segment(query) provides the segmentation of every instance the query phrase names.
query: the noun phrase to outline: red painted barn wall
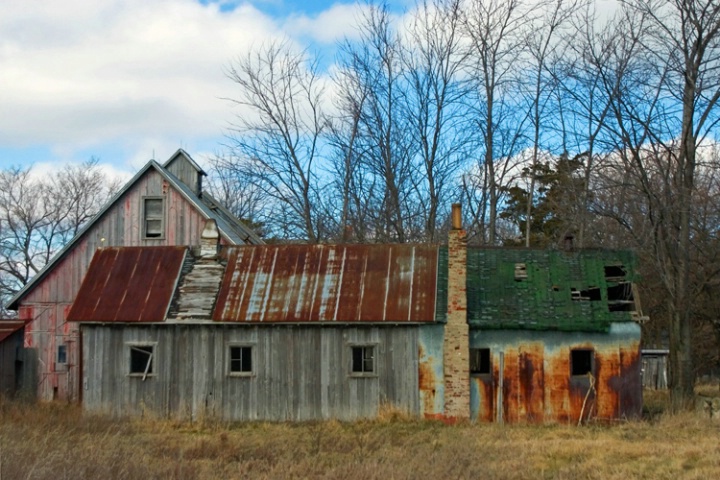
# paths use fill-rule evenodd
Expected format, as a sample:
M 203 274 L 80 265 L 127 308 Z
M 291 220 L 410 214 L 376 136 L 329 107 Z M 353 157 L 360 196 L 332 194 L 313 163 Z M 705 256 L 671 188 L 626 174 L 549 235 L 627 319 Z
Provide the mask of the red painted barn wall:
M 39 399 L 49 400 L 54 398 L 75 401 L 79 399 L 79 358 L 77 325 L 68 324 L 65 319 L 96 249 L 102 246 L 199 245 L 201 233 L 205 223 L 205 217 L 176 190 L 155 169 L 150 169 L 106 212 L 39 284 L 21 300 L 19 310 L 21 318 L 33 318 L 32 322 L 26 327 L 25 346 L 35 348 L 39 357 L 37 394 Z M 142 239 L 142 200 L 144 196 L 165 196 L 165 237 L 160 239 Z M 67 344 L 67 365 L 57 365 L 57 345 Z

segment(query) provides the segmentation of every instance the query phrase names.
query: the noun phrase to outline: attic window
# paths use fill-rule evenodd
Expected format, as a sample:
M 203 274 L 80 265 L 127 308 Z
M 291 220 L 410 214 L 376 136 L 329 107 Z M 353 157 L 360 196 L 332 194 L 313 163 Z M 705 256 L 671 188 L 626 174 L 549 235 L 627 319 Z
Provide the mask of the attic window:
M 153 374 L 154 344 L 135 344 L 133 345 L 129 345 L 129 376 L 142 376 L 143 380 L 148 376 Z
M 476 375 L 491 374 L 491 366 L 490 361 L 491 357 L 489 348 L 470 348 L 470 373 Z
M 629 282 L 621 282 L 614 286 L 610 286 L 607 288 L 608 300 L 608 307 L 609 311 L 626 311 L 630 312 L 635 310 L 635 304 L 633 294 L 632 284 Z
M 144 233 L 144 238 L 160 238 L 164 237 L 164 197 L 147 197 L 143 199 L 143 211 Z
M 574 288 L 571 288 L 571 299 L 574 301 L 601 301 L 601 295 L 600 288 L 591 286 L 584 290 L 578 290 Z
M 570 367 L 572 376 L 584 376 L 593 371 L 594 355 L 594 351 L 591 349 L 571 349 Z
M 524 280 L 528 278 L 527 271 L 527 267 L 525 263 L 516 263 L 515 266 L 514 276 L 516 281 L 520 281 Z

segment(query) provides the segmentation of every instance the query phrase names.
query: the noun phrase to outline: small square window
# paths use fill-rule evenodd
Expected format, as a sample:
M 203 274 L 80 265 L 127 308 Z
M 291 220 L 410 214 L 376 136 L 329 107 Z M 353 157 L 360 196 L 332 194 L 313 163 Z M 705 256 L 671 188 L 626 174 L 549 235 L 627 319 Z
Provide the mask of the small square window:
M 229 358 L 228 371 L 230 375 L 239 375 L 239 376 L 252 374 L 252 346 L 229 346 Z
M 162 238 L 164 235 L 164 198 L 143 198 L 144 238 Z
M 58 345 L 57 350 L 57 364 L 66 364 L 67 362 L 67 352 L 66 345 Z
M 590 349 L 575 349 L 571 351 L 571 376 L 583 376 L 593 372 L 594 351 Z
M 491 374 L 490 352 L 490 348 L 470 348 L 470 373 L 478 375 L 487 374 Z
M 147 375 L 153 374 L 153 369 L 154 345 L 129 345 L 130 353 L 130 360 L 129 371 L 130 375 L 139 375 L 143 376 L 143 380 Z
M 352 346 L 352 374 L 370 374 L 375 373 L 374 346 L 369 346 Z

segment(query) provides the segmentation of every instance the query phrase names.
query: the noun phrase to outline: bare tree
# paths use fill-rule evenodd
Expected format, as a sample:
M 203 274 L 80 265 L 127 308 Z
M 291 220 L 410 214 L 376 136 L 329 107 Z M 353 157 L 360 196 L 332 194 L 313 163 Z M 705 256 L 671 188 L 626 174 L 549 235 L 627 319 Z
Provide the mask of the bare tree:
M 502 184 L 507 175 L 511 173 L 511 162 L 520 149 L 527 115 L 518 115 L 520 87 L 517 66 L 525 53 L 524 49 L 523 34 L 532 17 L 530 9 L 520 0 L 472 0 L 467 3 L 463 20 L 464 30 L 469 39 L 473 63 L 471 70 L 476 81 L 481 100 L 478 105 L 477 122 L 484 150 L 481 162 L 487 192 L 487 230 L 486 241 L 494 245 L 497 240 L 496 224 Z
M 314 62 L 310 61 L 304 52 L 296 52 L 290 42 L 273 42 L 257 49 L 234 62 L 228 72 L 228 77 L 239 86 L 238 97 L 230 101 L 246 108 L 239 113 L 231 137 L 232 161 L 224 164 L 224 169 L 233 169 L 259 187 L 273 203 L 276 214 L 280 210 L 288 222 L 284 234 L 293 238 L 305 238 L 312 243 L 323 239 L 324 232 L 320 231 L 318 217 L 320 198 L 319 194 L 321 180 L 318 176 L 318 162 L 322 146 L 320 139 L 324 129 L 322 106 L 323 88 Z
M 68 165 L 52 176 L 39 176 L 30 168 L 11 168 L 0 171 L 0 297 L 3 303 L 29 281 L 102 207 L 118 188 L 118 183 L 107 178 L 99 167 L 97 159 L 93 158 L 78 165 Z

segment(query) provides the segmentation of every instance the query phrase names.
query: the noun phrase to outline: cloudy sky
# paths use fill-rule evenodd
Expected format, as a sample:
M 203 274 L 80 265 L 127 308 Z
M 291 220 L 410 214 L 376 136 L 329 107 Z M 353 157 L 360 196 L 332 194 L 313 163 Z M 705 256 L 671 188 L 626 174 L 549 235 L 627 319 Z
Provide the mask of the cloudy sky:
M 328 2 L 316 0 L 24 0 L 0 2 L 0 168 L 31 164 L 40 170 L 97 156 L 108 168 L 131 173 L 153 158 L 163 161 L 181 146 L 202 163 L 204 156 L 220 150 L 224 133 L 238 111 L 223 98 L 233 97 L 234 84 L 222 73 L 233 60 L 260 42 L 281 37 L 318 49 L 331 58 L 333 47 L 344 35 L 352 35 L 360 6 L 350 1 Z M 391 0 L 390 8 L 401 11 L 413 1 Z

